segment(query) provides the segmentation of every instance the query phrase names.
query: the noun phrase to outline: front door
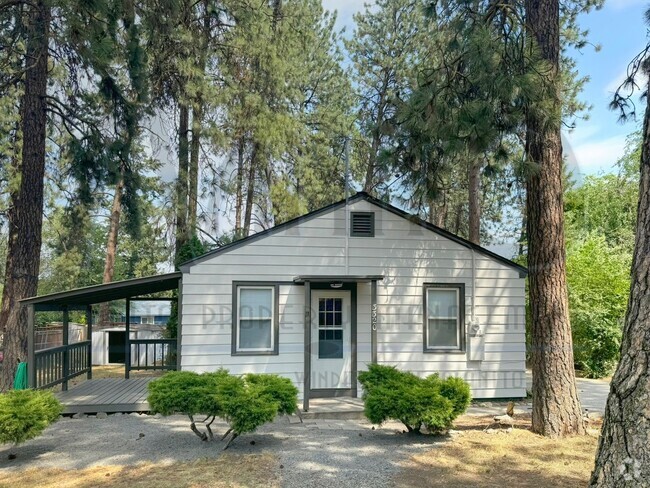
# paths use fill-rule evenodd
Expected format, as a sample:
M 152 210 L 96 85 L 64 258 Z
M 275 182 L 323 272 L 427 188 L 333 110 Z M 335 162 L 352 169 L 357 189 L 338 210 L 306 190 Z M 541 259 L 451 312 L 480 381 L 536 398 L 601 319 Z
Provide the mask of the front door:
M 311 384 L 311 390 L 351 389 L 351 292 L 346 290 L 312 290 L 312 305 Z

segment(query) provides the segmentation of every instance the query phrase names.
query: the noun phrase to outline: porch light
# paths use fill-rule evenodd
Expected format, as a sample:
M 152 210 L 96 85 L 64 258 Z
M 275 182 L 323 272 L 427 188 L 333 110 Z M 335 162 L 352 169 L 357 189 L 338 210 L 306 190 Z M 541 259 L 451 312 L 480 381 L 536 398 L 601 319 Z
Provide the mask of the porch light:
M 334 289 L 338 289 L 342 287 L 343 285 L 343 283 L 341 282 L 331 282 L 330 285 L 330 287 Z

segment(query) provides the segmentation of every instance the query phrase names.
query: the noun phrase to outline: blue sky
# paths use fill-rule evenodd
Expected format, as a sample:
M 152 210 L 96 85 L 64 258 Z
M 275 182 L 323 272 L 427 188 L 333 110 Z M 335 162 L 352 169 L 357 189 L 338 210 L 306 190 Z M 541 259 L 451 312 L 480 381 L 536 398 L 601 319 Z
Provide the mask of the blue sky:
M 644 23 L 644 12 L 648 5 L 648 1 L 638 0 L 607 0 L 603 8 L 581 17 L 580 21 L 581 27 L 590 30 L 590 42 L 601 46 L 599 53 L 587 46 L 581 53 L 576 53 L 579 73 L 589 76 L 590 80 L 582 94 L 582 98 L 593 106 L 588 120 L 580 120 L 575 130 L 564 133 L 564 147 L 569 163 L 576 173 L 593 174 L 615 170 L 614 165 L 623 152 L 627 135 L 637 129 L 637 124 L 633 122 L 619 124 L 617 113 L 609 110 L 608 105 L 616 88 L 624 78 L 628 62 L 645 46 L 647 29 Z M 338 24 L 349 32 L 353 29 L 352 15 L 363 8 L 364 0 L 322 0 L 325 9 L 338 11 Z

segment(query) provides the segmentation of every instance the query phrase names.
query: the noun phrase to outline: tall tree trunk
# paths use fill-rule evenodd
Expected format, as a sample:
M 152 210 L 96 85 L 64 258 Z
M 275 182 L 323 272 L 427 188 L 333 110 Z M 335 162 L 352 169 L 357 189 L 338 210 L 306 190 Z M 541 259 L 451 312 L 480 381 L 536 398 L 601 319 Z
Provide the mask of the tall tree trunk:
M 647 287 L 650 282 L 650 104 L 646 108 L 644 120 L 640 175 L 640 185 L 635 245 L 631 277 L 631 288 L 624 328 L 621 349 L 621 359 L 612 380 L 593 473 L 590 487 L 645 487 L 650 480 L 650 451 L 647 446 L 650 435 L 650 292 Z
M 190 152 L 189 175 L 188 217 L 188 224 L 189 234 L 195 234 L 197 229 L 198 187 L 199 159 L 200 148 L 201 126 L 203 115 L 203 105 L 200 99 L 193 110 L 192 117 L 192 135 Z
M 243 193 L 244 166 L 245 148 L 245 139 L 243 136 L 238 139 L 237 156 L 236 193 L 235 216 L 235 235 L 240 238 L 242 229 Z
M 45 1 L 37 0 L 29 9 L 29 18 L 26 24 L 26 46 L 25 65 L 31 65 L 24 75 L 24 92 L 21 102 L 21 126 L 23 139 L 21 163 L 18 169 L 21 175 L 19 188 L 11 193 L 10 207 L 8 211 L 9 233 L 6 261 L 5 279 L 0 310 L 0 328 L 4 335 L 4 357 L 0 387 L 4 390 L 11 389 L 18 361 L 27 359 L 27 343 L 28 329 L 26 309 L 20 306 L 17 300 L 36 295 L 37 291 L 42 235 L 46 132 L 46 102 L 48 71 L 48 49 L 50 10 Z
M 245 213 L 243 227 L 243 236 L 249 236 L 252 217 L 252 210 L 254 202 L 255 183 L 257 162 L 258 162 L 259 145 L 255 143 L 251 152 L 250 165 L 248 175 L 246 202 Z
M 559 71 L 559 0 L 526 0 L 526 26 L 536 41 L 541 54 L 548 62 L 552 70 L 549 86 L 549 98 L 556 112 L 550 120 L 530 110 L 527 117 L 526 152 L 529 161 L 539 167 L 527 180 L 527 212 L 529 285 L 532 325 L 532 350 L 533 398 L 532 428 L 535 432 L 546 436 L 557 437 L 585 432 L 579 398 L 577 394 L 567 296 L 562 181 L 562 149 L 560 133 L 560 103 L 557 79 Z
M 109 283 L 113 281 L 118 238 L 122 206 L 122 200 L 124 185 L 124 176 L 122 174 L 116 186 L 112 204 L 109 227 L 103 275 L 103 283 Z M 103 302 L 100 307 L 99 320 L 99 324 L 103 326 L 109 325 L 110 321 L 110 304 L 107 302 Z
M 189 107 L 184 103 L 179 103 L 179 122 L 178 135 L 179 139 L 178 152 L 178 160 L 179 164 L 178 173 L 178 178 L 176 184 L 176 196 L 177 200 L 176 209 L 176 238 L 175 251 L 176 259 L 178 259 L 180 250 L 189 241 L 188 224 L 188 195 L 189 153 Z
M 480 161 L 476 160 L 470 162 L 468 170 L 468 209 L 469 213 L 468 222 L 469 228 L 468 235 L 469 240 L 476 244 L 480 244 L 480 230 L 481 208 L 480 200 L 481 194 L 481 183 L 480 175 L 481 165 Z
M 375 179 L 377 167 L 377 163 L 381 141 L 386 106 L 386 101 L 389 79 L 389 75 L 386 74 L 383 80 L 377 112 L 377 119 L 374 121 L 376 125 L 372 133 L 372 138 L 370 152 L 366 169 L 365 181 L 363 191 L 370 194 L 375 188 Z

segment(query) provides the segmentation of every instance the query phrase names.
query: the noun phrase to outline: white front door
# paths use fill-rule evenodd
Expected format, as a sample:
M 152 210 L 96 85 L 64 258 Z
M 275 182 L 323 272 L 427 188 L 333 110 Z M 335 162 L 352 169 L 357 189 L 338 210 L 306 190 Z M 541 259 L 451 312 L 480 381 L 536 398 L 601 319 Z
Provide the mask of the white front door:
M 351 387 L 351 291 L 335 290 L 312 290 L 312 301 L 311 305 L 312 313 L 311 370 L 311 389 L 347 389 Z

